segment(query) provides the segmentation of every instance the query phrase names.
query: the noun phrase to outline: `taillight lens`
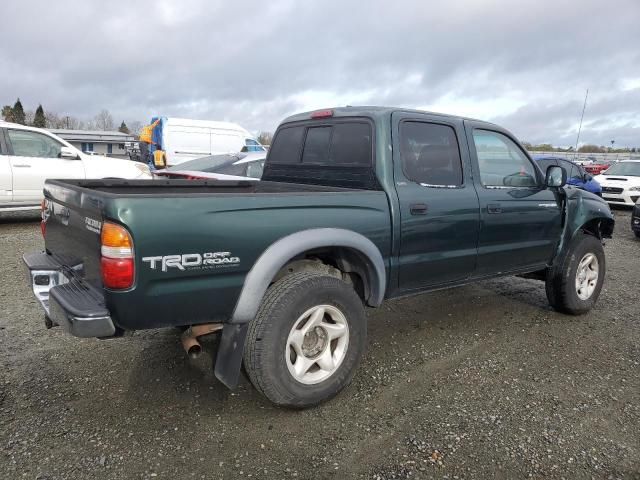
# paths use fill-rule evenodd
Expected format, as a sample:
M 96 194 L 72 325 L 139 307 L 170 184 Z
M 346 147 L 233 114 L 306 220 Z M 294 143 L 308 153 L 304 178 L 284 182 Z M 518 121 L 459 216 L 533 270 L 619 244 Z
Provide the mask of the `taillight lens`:
M 46 223 L 49 217 L 50 212 L 49 211 L 49 205 L 47 200 L 43 199 L 41 203 L 41 232 L 43 236 L 44 237 L 46 233 Z
M 104 221 L 101 232 L 101 265 L 103 285 L 108 288 L 115 289 L 126 289 L 133 286 L 135 273 L 134 266 L 133 241 L 128 231 L 120 225 Z

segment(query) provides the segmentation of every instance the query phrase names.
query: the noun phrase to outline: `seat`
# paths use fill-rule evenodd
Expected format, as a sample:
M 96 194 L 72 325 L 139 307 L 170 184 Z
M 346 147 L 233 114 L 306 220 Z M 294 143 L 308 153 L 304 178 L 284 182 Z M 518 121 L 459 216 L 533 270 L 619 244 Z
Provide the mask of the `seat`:
M 422 183 L 434 185 L 460 185 L 461 181 L 459 169 L 455 168 L 451 147 L 447 145 L 424 145 L 421 150 L 418 160 L 422 173 L 419 178 L 423 178 Z

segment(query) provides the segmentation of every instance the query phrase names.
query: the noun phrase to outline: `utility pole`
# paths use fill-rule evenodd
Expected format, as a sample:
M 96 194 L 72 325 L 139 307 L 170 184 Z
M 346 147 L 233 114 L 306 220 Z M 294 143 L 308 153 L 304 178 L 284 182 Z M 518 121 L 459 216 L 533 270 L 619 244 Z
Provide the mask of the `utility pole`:
M 579 128 L 576 141 L 575 152 L 574 159 L 576 155 L 577 157 L 578 146 L 581 130 L 582 125 L 585 111 L 587 102 L 588 92 L 589 91 L 587 88 L 584 101 L 583 108 L 580 120 Z

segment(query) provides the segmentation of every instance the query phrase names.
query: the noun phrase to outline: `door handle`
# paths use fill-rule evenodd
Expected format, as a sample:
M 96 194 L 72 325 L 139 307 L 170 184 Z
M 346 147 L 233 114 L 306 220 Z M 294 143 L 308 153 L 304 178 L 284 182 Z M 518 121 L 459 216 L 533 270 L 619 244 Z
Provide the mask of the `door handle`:
M 501 204 L 487 204 L 487 212 L 490 214 L 497 214 L 502 213 L 502 209 L 500 205 Z
M 428 212 L 428 206 L 425 204 L 414 204 L 410 205 L 410 211 L 411 215 L 426 215 Z
M 13 167 L 22 168 L 31 168 L 31 165 L 27 164 L 14 164 Z

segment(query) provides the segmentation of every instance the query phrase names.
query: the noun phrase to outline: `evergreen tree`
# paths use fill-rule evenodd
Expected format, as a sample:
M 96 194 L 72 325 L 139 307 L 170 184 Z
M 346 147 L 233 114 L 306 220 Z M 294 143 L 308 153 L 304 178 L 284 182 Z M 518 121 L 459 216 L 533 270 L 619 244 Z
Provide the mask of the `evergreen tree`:
M 35 113 L 33 124 L 34 127 L 43 128 L 47 127 L 46 126 L 46 119 L 44 111 L 42 105 L 39 105 Z
M 118 131 L 122 133 L 129 134 L 130 132 L 130 131 L 123 119 Z
M 25 113 L 22 105 L 19 98 L 18 98 L 16 102 L 13 107 L 13 121 L 16 123 L 20 124 L 25 125 L 26 121 Z

